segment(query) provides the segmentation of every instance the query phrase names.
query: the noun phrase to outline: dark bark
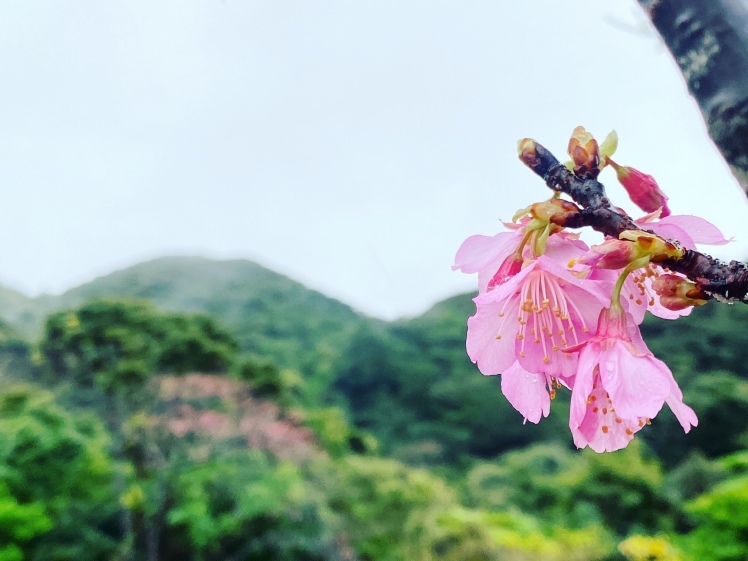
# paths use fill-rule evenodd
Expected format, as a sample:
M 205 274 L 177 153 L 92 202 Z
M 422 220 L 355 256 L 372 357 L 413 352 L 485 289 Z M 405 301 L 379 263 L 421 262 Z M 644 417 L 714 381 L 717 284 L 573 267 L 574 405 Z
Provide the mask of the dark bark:
M 541 178 L 552 191 L 565 193 L 580 207 L 578 213 L 574 212 L 563 217 L 563 223 L 556 221 L 559 225 L 573 228 L 590 227 L 610 237 L 617 238 L 625 230 L 646 230 L 632 220 L 629 216 L 612 205 L 606 195 L 604 186 L 592 174 L 580 177 L 561 164 L 551 152 L 534 140 L 526 139 L 522 142 L 520 159 Z M 681 259 L 668 259 L 659 263 L 664 267 L 683 274 L 698 285 L 708 296 L 723 301 L 732 302 L 737 300 L 748 303 L 748 268 L 745 264 L 734 261 L 726 263 L 695 250 L 687 250 Z
M 680 68 L 690 92 L 700 107 L 710 135 L 732 170 L 743 189 L 748 193 L 748 6 L 744 0 L 638 0 L 658 31 Z

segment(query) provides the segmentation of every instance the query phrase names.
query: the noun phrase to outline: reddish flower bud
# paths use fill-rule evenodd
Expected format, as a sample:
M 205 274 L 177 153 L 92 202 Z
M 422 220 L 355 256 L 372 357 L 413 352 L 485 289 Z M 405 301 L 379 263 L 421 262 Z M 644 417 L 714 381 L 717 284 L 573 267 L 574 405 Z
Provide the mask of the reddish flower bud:
M 591 247 L 591 252 L 579 261 L 588 264 L 598 268 L 607 269 L 622 269 L 641 256 L 638 247 L 630 241 L 613 239 L 609 239 L 599 245 L 595 245 Z
M 662 209 L 660 217 L 664 218 L 670 215 L 670 211 L 667 205 L 668 198 L 661 190 L 653 177 L 628 166 L 621 166 L 609 159 L 608 162 L 616 171 L 619 182 L 625 188 L 631 199 L 637 206 L 646 212 L 653 212 L 660 208 Z
M 524 262 L 523 258 L 519 256 L 515 253 L 515 254 L 510 255 L 503 261 L 498 270 L 490 280 L 487 287 L 487 291 L 489 291 L 503 283 L 520 272 Z
M 679 311 L 691 306 L 700 306 L 706 304 L 707 298 L 702 289 L 694 283 L 683 277 L 673 274 L 663 274 L 656 278 L 652 283 L 652 288 L 660 297 L 660 304 L 667 309 L 674 311 Z

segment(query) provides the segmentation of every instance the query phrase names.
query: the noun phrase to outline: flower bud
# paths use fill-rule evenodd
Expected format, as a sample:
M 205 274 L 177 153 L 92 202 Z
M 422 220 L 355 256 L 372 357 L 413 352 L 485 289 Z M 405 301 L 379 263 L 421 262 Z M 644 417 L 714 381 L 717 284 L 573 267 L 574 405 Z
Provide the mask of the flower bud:
M 667 205 L 668 198 L 661 190 L 653 177 L 628 166 L 621 166 L 609 159 L 607 161 L 616 171 L 619 182 L 625 188 L 631 199 L 637 206 L 646 212 L 652 212 L 662 208 L 660 216 L 663 218 L 670 215 L 670 211 Z
M 568 154 L 572 158 L 574 165 L 573 172 L 578 175 L 591 174 L 596 177 L 599 172 L 599 149 L 598 144 L 591 133 L 587 132 L 583 126 L 579 126 L 574 129 L 568 145 Z
M 563 224 L 567 218 L 573 215 L 579 214 L 579 208 L 573 203 L 563 199 L 557 198 L 541 202 L 535 203 L 530 207 L 530 212 L 533 217 L 547 223 Z
M 699 286 L 687 279 L 678 275 L 668 273 L 658 276 L 652 283 L 652 288 L 660 297 L 660 304 L 667 309 L 674 311 L 679 311 L 691 306 L 700 306 L 707 303 L 707 296 Z
M 515 253 L 510 255 L 503 261 L 498 270 L 490 280 L 487 286 L 487 291 L 489 291 L 505 282 L 510 278 L 514 276 L 520 272 L 524 261 L 522 257 Z
M 601 244 L 592 246 L 591 251 L 580 260 L 580 262 L 599 268 L 606 269 L 622 269 L 641 256 L 636 244 L 626 240 L 609 239 Z
M 518 151 L 519 159 L 529 167 L 534 168 L 537 163 L 537 152 L 534 139 L 525 138 L 518 141 Z

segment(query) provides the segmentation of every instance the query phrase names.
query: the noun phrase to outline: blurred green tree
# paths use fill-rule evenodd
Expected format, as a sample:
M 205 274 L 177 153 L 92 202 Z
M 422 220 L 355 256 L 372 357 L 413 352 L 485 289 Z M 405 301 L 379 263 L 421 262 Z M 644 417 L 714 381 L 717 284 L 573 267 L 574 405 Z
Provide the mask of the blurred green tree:
M 113 490 L 114 464 L 107 453 L 108 438 L 101 424 L 90 415 L 81 413 L 71 415 L 55 403 L 51 394 L 31 386 L 15 385 L 0 392 L 0 516 L 0 559 L 24 559 L 32 561 L 101 560 L 111 559 L 116 552 L 122 535 L 117 516 L 117 496 Z M 19 550 L 24 557 L 16 557 Z

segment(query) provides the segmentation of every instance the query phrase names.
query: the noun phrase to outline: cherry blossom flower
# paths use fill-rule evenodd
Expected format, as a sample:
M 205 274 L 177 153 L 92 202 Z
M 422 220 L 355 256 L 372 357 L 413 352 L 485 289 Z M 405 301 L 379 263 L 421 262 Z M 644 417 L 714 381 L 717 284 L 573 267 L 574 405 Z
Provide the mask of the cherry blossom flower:
M 484 375 L 501 374 L 517 360 L 526 371 L 534 373 L 549 373 L 554 376 L 571 377 L 576 369 L 575 357 L 561 349 L 580 343 L 588 338 L 601 309 L 610 301 L 611 283 L 580 278 L 547 256 L 541 256 L 528 264 L 516 275 L 492 290 L 478 295 L 474 300 L 478 311 L 468 320 L 467 353 Z
M 633 319 L 617 304 L 601 312 L 596 333 L 591 339 L 566 351 L 579 351 L 578 367 L 572 391 L 570 414 L 570 427 L 576 444 L 580 449 L 588 445 L 597 452 L 612 451 L 625 447 L 637 431 L 650 422 L 666 401 L 687 433 L 697 422 L 695 413 L 683 403 L 681 393 L 668 367 L 653 355 L 646 346 Z

